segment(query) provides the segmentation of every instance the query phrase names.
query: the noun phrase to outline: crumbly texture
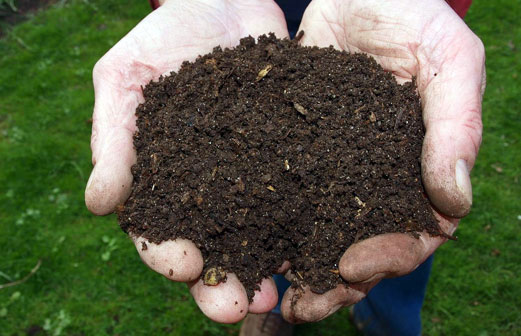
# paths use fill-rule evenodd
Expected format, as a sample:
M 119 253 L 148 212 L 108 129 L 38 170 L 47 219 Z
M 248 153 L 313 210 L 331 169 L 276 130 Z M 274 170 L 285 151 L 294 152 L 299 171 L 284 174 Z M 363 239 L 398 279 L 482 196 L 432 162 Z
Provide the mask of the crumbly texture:
M 245 287 L 250 300 L 262 279 L 271 275 L 288 259 L 291 263 L 295 286 L 309 286 L 314 293 L 323 293 L 344 282 L 338 274 L 338 262 L 347 248 L 357 241 L 388 232 L 428 232 L 434 235 L 441 233 L 421 182 L 420 159 L 424 131 L 420 101 L 413 82 L 400 85 L 371 58 L 361 54 L 351 54 L 329 48 L 303 47 L 294 41 L 280 40 L 271 35 L 245 39 L 236 48 L 223 50 L 219 48 L 191 63 L 185 62 L 178 72 L 150 83 L 144 89 L 145 101 L 136 110 L 138 131 L 133 138 L 138 160 L 132 168 L 134 182 L 131 196 L 119 212 L 120 225 L 125 232 L 141 236 L 155 243 L 178 238 L 191 239 L 201 251 L 204 259 L 203 279 L 210 285 L 225 281 L 226 272 L 234 272 Z

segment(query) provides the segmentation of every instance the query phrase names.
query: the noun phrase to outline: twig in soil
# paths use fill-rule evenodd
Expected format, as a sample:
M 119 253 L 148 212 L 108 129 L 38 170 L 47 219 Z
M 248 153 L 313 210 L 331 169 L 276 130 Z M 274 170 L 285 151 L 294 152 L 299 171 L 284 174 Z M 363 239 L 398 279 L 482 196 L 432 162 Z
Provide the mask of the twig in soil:
M 394 131 L 395 130 L 398 128 L 398 124 L 400 123 L 401 118 L 403 114 L 403 109 L 400 109 L 397 115 L 394 127 Z
M 362 207 L 365 207 L 366 205 L 367 204 L 362 201 L 361 200 L 358 196 L 355 196 L 354 198 L 358 205 Z
M 354 111 L 355 114 L 361 111 L 365 108 L 366 108 L 366 105 L 365 104 L 363 105 L 360 107 L 359 107 L 356 109 Z
M 304 35 L 304 31 L 302 30 L 300 30 L 297 34 L 294 39 L 295 42 L 297 43 L 301 40 Z
M 219 167 L 215 166 L 212 171 L 211 176 L 213 178 L 214 178 L 217 172 L 218 168 Z
M 318 227 L 317 226 L 317 222 L 315 222 L 314 228 L 312 236 L 312 241 L 316 240 L 315 239 Z
M 297 287 L 301 292 L 302 294 L 305 291 L 304 288 L 301 283 L 301 280 L 304 280 L 303 276 L 297 271 L 296 270 L 296 274 L 299 276 L 294 278 L 294 279 L 298 287 Z
M 19 280 L 12 282 L 0 285 L 0 290 L 6 288 L 14 286 L 21 284 L 25 282 L 36 273 L 41 265 L 42 261 L 40 258 L 37 263 L 29 273 L 23 278 Z

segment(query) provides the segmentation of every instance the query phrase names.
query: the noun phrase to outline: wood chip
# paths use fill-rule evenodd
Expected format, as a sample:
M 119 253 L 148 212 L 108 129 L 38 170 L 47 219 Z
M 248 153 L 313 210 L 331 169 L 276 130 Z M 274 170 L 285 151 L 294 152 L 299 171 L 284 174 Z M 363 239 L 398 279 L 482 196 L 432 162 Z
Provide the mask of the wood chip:
M 217 63 L 216 59 L 212 58 L 208 59 L 205 62 L 205 64 L 211 65 L 215 66 Z
M 261 80 L 263 78 L 272 70 L 273 66 L 270 64 L 268 64 L 267 66 L 260 71 L 259 72 L 256 79 L 257 82 Z
M 216 267 L 208 269 L 203 278 L 203 281 L 205 285 L 212 286 L 216 286 L 226 278 L 226 274 L 222 269 L 221 267 Z
M 241 178 L 242 177 L 238 177 L 236 181 L 236 184 L 238 189 L 241 193 L 245 191 L 245 185 Z
M 299 103 L 293 102 L 293 105 L 296 110 L 296 111 L 305 116 L 309 113 L 308 112 L 306 108 L 305 108 L 301 105 Z
M 277 190 L 272 186 L 271 185 L 267 187 L 267 189 L 273 192 L 274 192 Z
M 359 112 L 365 108 L 366 108 L 366 105 L 361 105 L 363 106 L 356 108 L 358 109 L 355 109 L 354 113 L 358 113 Z
M 362 207 L 364 207 L 367 205 L 357 196 L 354 197 L 354 198 L 358 205 Z
M 181 198 L 181 202 L 182 204 L 186 204 L 190 199 L 190 192 L 188 191 L 186 192 L 185 192 Z

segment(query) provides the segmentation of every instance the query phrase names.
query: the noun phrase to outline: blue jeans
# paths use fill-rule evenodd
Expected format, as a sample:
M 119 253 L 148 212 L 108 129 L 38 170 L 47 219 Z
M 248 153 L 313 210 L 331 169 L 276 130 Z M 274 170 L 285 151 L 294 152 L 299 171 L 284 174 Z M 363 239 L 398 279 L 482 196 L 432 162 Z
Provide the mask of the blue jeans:
M 421 335 L 421 318 L 420 314 L 432 265 L 433 256 L 431 256 L 413 272 L 405 276 L 391 279 L 384 279 L 369 292 L 366 298 L 361 301 L 354 306 L 354 320 L 358 328 L 367 336 L 417 336 Z M 275 275 L 274 277 L 279 295 L 279 303 L 273 310 L 274 313 L 280 313 L 280 303 L 284 292 L 289 287 L 289 283 L 283 276 Z

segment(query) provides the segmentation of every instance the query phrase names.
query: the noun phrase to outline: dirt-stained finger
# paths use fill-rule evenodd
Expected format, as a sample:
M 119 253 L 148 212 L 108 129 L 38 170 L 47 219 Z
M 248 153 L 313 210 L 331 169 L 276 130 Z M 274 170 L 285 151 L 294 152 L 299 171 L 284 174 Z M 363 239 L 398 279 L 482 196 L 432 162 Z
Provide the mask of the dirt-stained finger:
M 276 286 L 274 280 L 271 278 L 266 278 L 261 281 L 260 286 L 260 290 L 255 292 L 252 303 L 250 303 L 249 308 L 250 313 L 258 314 L 268 312 L 272 310 L 276 306 L 278 299 L 278 294 Z
M 130 194 L 133 179 L 130 168 L 136 162 L 136 155 L 132 143 L 132 132 L 122 128 L 118 128 L 113 130 L 107 135 L 106 133 L 103 144 L 97 144 L 100 148 L 96 159 L 96 163 L 90 176 L 85 191 L 85 201 L 88 209 L 93 213 L 97 215 L 105 215 L 113 212 L 116 206 L 123 204 Z
M 141 237 L 133 237 L 133 241 L 140 256 L 145 264 L 155 271 L 174 281 L 184 282 L 193 281 L 199 277 L 203 268 L 203 259 L 200 251 L 191 241 L 184 239 L 180 239 L 165 241 L 160 244 L 152 243 Z
M 189 283 L 190 291 L 201 311 L 209 318 L 218 323 L 235 323 L 240 321 L 245 317 L 248 312 L 248 301 L 246 292 L 243 286 L 234 274 L 228 272 L 226 281 L 213 286 L 205 285 L 202 279 Z
M 427 259 L 437 248 L 448 239 L 444 236 L 432 236 L 424 232 L 419 234 L 419 239 L 410 234 L 400 233 L 391 233 L 379 235 L 359 242 L 349 247 L 342 257 L 339 264 L 340 275 L 347 281 L 353 283 L 368 282 L 389 277 L 395 277 L 407 274 L 411 272 Z M 441 231 L 448 235 L 452 235 L 457 225 L 458 221 L 454 219 L 447 218 L 435 212 L 436 219 L 439 221 Z
M 323 294 L 314 294 L 308 287 L 298 288 L 289 288 L 286 292 L 283 298 L 281 308 L 284 319 L 292 323 L 297 323 L 314 322 L 319 321 L 331 315 L 343 307 L 355 304 L 365 297 L 367 293 L 379 281 L 374 281 L 369 283 L 350 285 L 340 284 L 335 288 Z

